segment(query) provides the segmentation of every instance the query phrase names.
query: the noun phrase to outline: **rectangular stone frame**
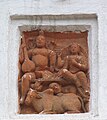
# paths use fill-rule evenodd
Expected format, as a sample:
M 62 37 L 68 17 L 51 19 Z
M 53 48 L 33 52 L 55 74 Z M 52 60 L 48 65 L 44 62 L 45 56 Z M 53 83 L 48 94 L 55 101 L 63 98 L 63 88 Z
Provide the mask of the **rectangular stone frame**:
M 10 118 L 19 119 L 26 119 L 24 120 L 33 119 L 43 119 L 47 120 L 51 118 L 52 120 L 57 119 L 57 120 L 61 119 L 79 119 L 79 118 L 83 119 L 87 119 L 92 118 L 98 115 L 98 78 L 99 80 L 98 73 L 98 35 L 97 16 L 94 14 L 76 14 L 74 15 L 21 15 L 14 15 L 10 17 L 9 35 L 8 52 L 8 72 L 9 70 L 8 79 L 8 89 L 9 87 L 8 95 L 9 105 L 8 103 L 9 116 Z M 78 29 L 83 30 L 81 31 L 87 30 L 89 31 L 88 38 L 89 59 L 89 63 L 91 90 L 90 108 L 90 112 L 89 113 L 71 114 L 70 115 L 66 114 L 45 115 L 33 114 L 18 114 L 18 84 L 17 80 L 18 76 L 18 59 L 20 40 L 20 32 L 24 30 L 32 30 L 39 27 L 39 28 L 44 27 L 48 27 L 51 26 L 57 26 L 55 27 L 56 31 L 57 29 L 61 30 L 60 27 L 61 26 L 62 26 L 70 30 L 70 28 L 74 28 L 72 30 Z M 11 56 L 11 60 L 10 58 L 9 56 Z

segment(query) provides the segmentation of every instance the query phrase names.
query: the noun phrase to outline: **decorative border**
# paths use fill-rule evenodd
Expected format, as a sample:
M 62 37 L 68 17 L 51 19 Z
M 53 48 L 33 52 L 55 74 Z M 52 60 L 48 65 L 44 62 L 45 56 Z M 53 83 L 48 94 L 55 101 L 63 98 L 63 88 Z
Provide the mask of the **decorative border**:
M 9 73 L 8 80 L 8 89 L 9 87 L 8 96 L 8 101 L 9 99 L 8 105 L 9 115 L 10 119 L 21 119 L 25 120 L 30 119 L 38 119 L 43 120 L 41 119 L 49 120 L 47 119 L 52 120 L 56 119 L 60 120 L 65 119 L 74 119 L 78 120 L 83 119 L 89 119 L 94 117 L 98 115 L 98 78 L 99 80 L 98 73 L 98 59 L 99 61 L 98 54 L 98 38 L 97 19 L 96 15 L 90 14 L 76 14 L 74 15 L 28 15 L 29 16 L 23 15 L 14 15 L 10 17 L 9 35 L 8 52 L 8 69 Z M 55 26 L 55 29 L 60 29 L 61 26 L 65 27 L 65 29 L 69 29 L 73 27 L 76 29 L 85 30 L 85 29 L 89 30 L 88 42 L 89 50 L 89 58 L 90 70 L 91 96 L 90 107 L 90 111 L 89 113 L 71 114 L 70 115 L 68 114 L 43 115 L 25 114 L 25 115 L 16 113 L 18 112 L 18 86 L 17 82 L 18 72 L 18 57 L 20 41 L 20 34 L 23 29 L 27 30 L 32 29 L 44 27 L 44 28 L 49 27 L 47 28 L 52 28 L 52 26 Z

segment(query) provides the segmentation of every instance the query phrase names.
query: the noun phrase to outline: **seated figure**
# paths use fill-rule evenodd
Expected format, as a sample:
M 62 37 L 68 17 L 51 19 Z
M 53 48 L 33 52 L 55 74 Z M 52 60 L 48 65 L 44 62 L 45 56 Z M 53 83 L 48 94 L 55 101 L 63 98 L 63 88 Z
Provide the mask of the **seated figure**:
M 34 79 L 39 78 L 45 78 L 52 74 L 53 71 L 54 73 L 54 68 L 55 64 L 56 56 L 55 52 L 51 50 L 46 48 L 46 42 L 45 38 L 43 34 L 43 33 L 42 31 L 39 35 L 38 37 L 37 35 L 36 42 L 36 48 L 31 49 L 27 52 L 30 60 L 35 64 L 35 69 L 34 71 L 26 72 L 24 74 L 21 79 L 21 95 L 20 104 L 24 104 L 23 103 L 25 99 L 25 95 L 26 97 L 27 92 L 29 89 L 30 84 Z
M 83 50 L 79 44 L 73 43 L 68 47 L 69 53 L 69 55 L 65 57 L 64 65 L 62 70 L 59 72 L 62 77 L 68 81 L 72 81 L 70 82 L 73 83 L 76 87 L 81 97 L 86 98 L 84 97 L 88 97 L 84 94 L 87 94 L 87 91 L 89 94 L 89 87 L 88 83 L 89 84 L 88 80 L 86 76 L 86 72 L 88 71 L 88 63 L 86 57 L 84 56 L 86 55 L 79 53 Z

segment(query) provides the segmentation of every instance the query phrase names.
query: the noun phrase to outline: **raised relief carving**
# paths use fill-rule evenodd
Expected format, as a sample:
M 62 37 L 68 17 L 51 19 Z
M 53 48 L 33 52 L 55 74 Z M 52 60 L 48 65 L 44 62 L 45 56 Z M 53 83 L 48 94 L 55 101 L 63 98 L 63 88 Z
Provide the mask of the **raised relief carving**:
M 36 31 L 26 31 L 22 33 L 21 44 L 20 43 L 19 54 L 19 73 L 18 77 L 19 103 L 19 113 L 24 114 L 64 114 L 81 113 L 88 112 L 89 110 L 90 88 L 89 76 L 88 53 L 87 37 L 88 35 L 87 31 L 78 33 L 74 32 L 62 32 L 64 33 L 56 32 L 51 32 L 39 30 L 34 30 Z

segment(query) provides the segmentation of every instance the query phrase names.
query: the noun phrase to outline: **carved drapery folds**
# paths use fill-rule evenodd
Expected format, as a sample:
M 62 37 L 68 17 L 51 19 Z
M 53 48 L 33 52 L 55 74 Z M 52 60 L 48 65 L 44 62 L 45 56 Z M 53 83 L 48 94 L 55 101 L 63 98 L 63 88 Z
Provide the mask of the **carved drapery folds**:
M 63 114 L 67 113 L 67 114 L 88 112 L 89 110 L 90 88 L 89 73 L 88 56 L 88 45 L 87 41 L 88 33 L 87 31 L 83 32 L 75 33 L 77 32 L 52 32 L 39 30 L 35 30 L 33 31 L 25 31 L 22 33 L 21 42 L 19 50 L 19 74 L 18 78 L 19 98 L 19 113 L 24 114 Z

